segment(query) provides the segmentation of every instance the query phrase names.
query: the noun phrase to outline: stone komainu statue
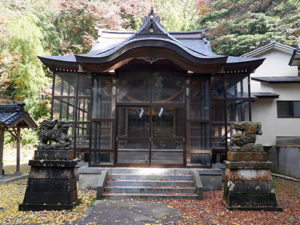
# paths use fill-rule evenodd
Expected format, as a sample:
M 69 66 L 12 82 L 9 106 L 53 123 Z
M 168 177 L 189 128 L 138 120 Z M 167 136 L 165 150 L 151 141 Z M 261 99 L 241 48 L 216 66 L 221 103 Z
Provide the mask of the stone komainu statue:
M 256 135 L 261 135 L 262 133 L 261 128 L 262 130 L 262 126 L 260 122 L 242 121 L 244 122 L 233 122 L 231 123 L 231 127 L 237 131 L 241 131 L 241 133 L 235 133 L 231 138 L 231 142 L 230 151 L 235 152 L 236 152 L 243 151 L 241 152 L 249 151 L 260 152 L 264 151 L 262 145 L 258 144 L 255 144 L 256 140 Z
M 72 136 L 68 135 L 69 124 L 67 122 L 63 122 L 56 120 L 43 120 L 40 126 L 40 130 L 39 135 L 40 143 L 38 147 L 39 150 L 48 150 L 52 149 L 57 150 L 69 150 L 71 147 Z

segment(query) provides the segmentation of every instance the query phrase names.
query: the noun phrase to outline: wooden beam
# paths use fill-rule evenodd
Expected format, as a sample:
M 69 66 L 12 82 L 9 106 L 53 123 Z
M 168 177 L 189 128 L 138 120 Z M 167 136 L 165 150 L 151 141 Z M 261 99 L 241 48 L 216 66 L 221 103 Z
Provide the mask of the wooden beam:
M 20 132 L 21 134 L 21 130 L 18 126 L 16 133 L 17 148 L 16 161 L 16 174 L 21 174 L 20 169 L 20 153 L 21 141 Z
M 4 142 L 4 128 L 2 127 L 0 127 L 0 177 L 2 176 L 3 164 L 3 158 Z
M 8 132 L 16 139 L 17 139 L 17 136 L 15 135 L 17 135 L 15 130 L 13 129 L 14 130 L 7 129 Z

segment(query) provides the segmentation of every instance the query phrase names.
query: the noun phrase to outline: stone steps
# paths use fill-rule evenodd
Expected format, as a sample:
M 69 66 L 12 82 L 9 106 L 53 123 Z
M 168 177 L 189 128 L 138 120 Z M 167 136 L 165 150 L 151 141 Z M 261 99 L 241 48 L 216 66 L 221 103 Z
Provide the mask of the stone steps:
M 172 187 L 165 187 L 157 186 L 159 187 L 151 186 L 125 186 L 127 187 L 121 186 L 110 186 L 106 185 L 104 189 L 104 192 L 123 193 L 168 193 L 195 193 L 195 187 L 182 187 L 178 186 Z
M 198 198 L 197 194 L 188 194 L 190 195 L 184 194 L 176 194 L 172 193 L 164 194 L 158 193 L 160 194 L 148 193 L 108 193 L 104 192 L 103 194 L 103 198 L 108 199 L 116 199 L 114 200 L 121 199 L 135 198 L 150 199 L 196 199 Z
M 125 174 L 147 175 L 161 175 L 159 176 L 166 175 L 174 175 L 172 176 L 179 175 L 190 175 L 192 174 L 190 169 L 182 168 L 139 168 L 118 167 L 114 168 L 111 168 L 111 171 L 110 169 L 109 174 Z
M 112 168 L 108 173 L 104 188 L 102 197 L 106 199 L 142 198 L 156 198 L 179 199 L 197 199 L 198 197 L 191 171 L 187 169 L 161 169 L 125 168 L 127 169 Z
M 156 180 L 122 180 L 124 179 L 117 180 L 113 180 L 109 178 L 108 178 L 106 182 L 106 184 L 107 184 L 111 186 L 193 186 L 194 184 L 195 183 L 191 180 L 192 181 L 173 180 L 166 180 L 162 181 Z
M 168 180 L 185 180 L 189 181 L 192 180 L 192 175 L 159 175 L 161 176 L 155 175 L 147 175 L 129 174 L 109 174 L 109 178 L 112 179 L 121 180 L 119 179 L 134 180 L 157 180 L 161 181 Z

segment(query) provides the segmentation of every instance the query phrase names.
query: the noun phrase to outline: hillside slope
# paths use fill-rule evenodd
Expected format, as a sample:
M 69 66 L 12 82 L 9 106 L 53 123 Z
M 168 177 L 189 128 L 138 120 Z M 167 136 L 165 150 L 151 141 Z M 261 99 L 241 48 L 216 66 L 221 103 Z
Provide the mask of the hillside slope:
M 198 21 L 201 28 L 205 27 L 209 28 L 208 35 L 208 40 L 210 40 L 214 51 L 219 54 L 230 55 L 240 55 L 266 44 L 273 40 L 295 47 L 295 45 L 300 43 L 300 0 L 214 0 L 209 3 L 209 8 L 206 14 Z

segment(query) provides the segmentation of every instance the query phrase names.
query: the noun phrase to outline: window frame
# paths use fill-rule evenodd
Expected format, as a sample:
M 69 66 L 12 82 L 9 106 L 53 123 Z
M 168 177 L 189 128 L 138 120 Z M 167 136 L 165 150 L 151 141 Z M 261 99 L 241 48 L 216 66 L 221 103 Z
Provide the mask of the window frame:
M 283 116 L 279 115 L 279 110 L 278 103 L 285 102 L 291 102 L 289 103 L 299 102 L 300 104 L 300 100 L 279 100 L 277 101 L 276 102 L 277 114 L 277 118 L 300 118 L 300 114 L 299 116 L 292 115 L 288 116 Z M 294 107 L 294 104 L 293 104 L 289 107 L 292 107 L 292 111 L 291 109 L 292 113 L 294 110 L 293 111 Z

